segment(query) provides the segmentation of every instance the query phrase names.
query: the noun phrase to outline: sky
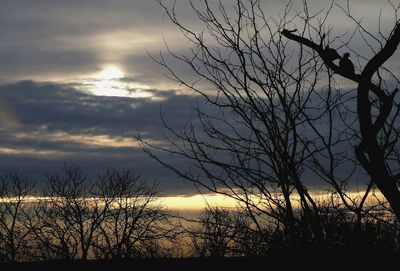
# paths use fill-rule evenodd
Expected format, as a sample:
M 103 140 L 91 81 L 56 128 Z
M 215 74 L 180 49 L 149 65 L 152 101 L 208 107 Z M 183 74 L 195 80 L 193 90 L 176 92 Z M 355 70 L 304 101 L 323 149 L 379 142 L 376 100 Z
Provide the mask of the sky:
M 46 173 L 60 170 L 65 162 L 77 164 L 90 173 L 102 171 L 107 167 L 133 169 L 148 179 L 157 181 L 164 192 L 169 195 L 195 193 L 193 187 L 175 176 L 145 154 L 134 137 L 139 133 L 148 141 L 160 145 L 165 144 L 163 136 L 164 130 L 160 115 L 174 128 L 179 129 L 185 125 L 192 109 L 199 100 L 195 95 L 167 78 L 167 72 L 149 57 L 166 51 L 165 43 L 175 52 L 184 53 L 191 45 L 168 19 L 157 2 L 152 0 L 0 0 L 0 173 L 17 172 L 39 182 L 43 181 Z M 384 1 L 356 0 L 350 2 L 356 7 L 355 16 L 364 17 L 367 26 L 376 27 L 379 11 Z M 177 0 L 177 13 L 184 23 L 201 32 L 202 27 L 195 18 L 187 0 Z M 279 15 L 285 6 L 281 0 L 266 0 L 262 3 L 268 17 Z M 339 33 L 349 26 L 350 22 L 336 7 L 330 19 Z M 192 74 L 182 64 L 171 62 L 179 73 L 190 78 Z M 312 1 L 310 6 L 315 9 L 329 7 L 330 1 Z M 390 26 L 391 12 L 384 10 L 382 18 Z M 223 4 L 230 5 L 236 1 L 222 0 Z M 343 20 L 337 20 L 336 14 L 342 16 Z M 346 1 L 337 1 L 342 4 Z

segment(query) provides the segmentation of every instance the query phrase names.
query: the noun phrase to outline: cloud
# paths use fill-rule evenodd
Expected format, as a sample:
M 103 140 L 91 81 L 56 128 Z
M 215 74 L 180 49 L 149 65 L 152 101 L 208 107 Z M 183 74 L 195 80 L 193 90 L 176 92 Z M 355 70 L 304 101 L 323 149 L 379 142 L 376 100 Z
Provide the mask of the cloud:
M 160 83 L 167 81 L 161 76 L 162 70 L 157 67 L 147 55 L 147 50 L 154 53 L 165 50 L 163 40 L 164 38 L 172 50 L 180 52 L 191 46 L 177 28 L 169 20 L 165 15 L 163 10 L 156 1 L 108 0 L 76 0 L 64 1 L 42 0 L 16 0 L 14 1 L 0 1 L 0 35 L 1 39 L 0 48 L 0 78 L 4 80 L 20 80 L 24 79 L 43 80 L 60 80 L 64 82 L 66 78 L 70 79 L 94 73 L 98 71 L 102 65 L 109 63 L 120 64 L 132 75 L 147 76 Z M 373 17 L 364 20 L 372 30 L 376 31 L 379 7 L 383 4 L 371 0 L 363 1 L 357 0 L 354 4 L 354 11 L 357 18 L 368 16 Z M 180 0 L 176 2 L 177 14 L 184 24 L 200 33 L 204 27 L 197 19 L 187 0 Z M 348 29 L 351 23 L 341 11 L 335 6 L 329 23 L 335 26 L 334 33 L 341 34 Z M 283 13 L 285 2 L 275 1 L 261 1 L 267 17 L 271 16 L 278 17 Z M 314 0 L 310 0 L 309 4 L 310 10 L 315 12 L 328 7 L 330 3 Z M 382 27 L 393 26 L 388 18 L 394 14 L 386 4 L 382 14 L 384 21 Z M 223 0 L 224 3 L 230 12 L 234 3 L 230 0 Z M 172 6 L 173 0 L 164 0 L 168 6 Z M 337 20 L 338 16 L 342 16 L 344 20 Z M 345 4 L 345 0 L 337 3 Z M 356 46 L 361 44 L 354 42 Z
M 65 161 L 70 161 L 81 165 L 91 173 L 95 174 L 108 166 L 122 168 L 132 168 L 150 179 L 158 179 L 162 188 L 171 193 L 191 192 L 191 185 L 183 182 L 176 181 L 176 177 L 143 153 L 134 137 L 139 131 L 145 139 L 156 144 L 164 144 L 162 120 L 159 118 L 162 106 L 166 120 L 175 128 L 182 128 L 187 120 L 191 107 L 197 103 L 197 97 L 186 95 L 178 95 L 173 91 L 166 91 L 150 90 L 151 94 L 161 96 L 163 99 L 116 97 L 106 97 L 90 95 L 68 84 L 39 83 L 32 81 L 25 81 L 12 84 L 0 85 L 0 101 L 10 109 L 6 120 L 12 120 L 19 125 L 2 125 L 0 129 L 2 140 L 0 144 L 0 172 L 16 171 L 30 176 L 39 182 L 43 181 L 44 173 L 60 169 Z
M 105 0 L 87 1 L 79 1 L 75 0 L 63 2 L 27 0 L 18 0 L 14 1 L 0 1 L 0 34 L 1 38 L 0 49 L 0 67 L 2 79 L 11 80 L 31 79 L 40 80 L 57 80 L 85 75 L 96 72 L 104 63 L 122 63 L 127 55 L 132 54 L 146 56 L 146 50 L 155 50 L 162 49 L 162 40 L 164 35 L 173 41 L 175 47 L 180 43 L 180 33 L 170 24 L 166 24 L 162 10 L 156 1 L 141 1 L 121 0 L 111 1 Z M 137 63 L 131 63 L 134 73 L 144 75 Z M 151 58 L 147 58 L 146 62 L 151 62 Z M 188 1 L 180 1 L 181 4 Z
M 0 127 L 4 127 L 14 129 L 21 127 L 19 122 L 15 116 L 13 112 L 11 112 L 11 111 L 5 103 L 0 100 Z
M 95 174 L 107 167 L 126 168 L 134 169 L 148 179 L 157 179 L 166 194 L 192 194 L 197 192 L 190 183 L 178 179 L 176 175 L 164 168 L 142 151 L 140 146 L 134 137 L 139 131 L 143 139 L 159 146 L 166 146 L 164 134 L 166 130 L 161 119 L 162 115 L 168 126 L 177 131 L 182 131 L 194 109 L 198 104 L 206 114 L 216 115 L 222 113 L 216 108 L 212 108 L 199 97 L 181 94 L 174 90 L 164 90 L 152 89 L 148 90 L 154 97 L 108 97 L 91 95 L 80 89 L 80 84 L 65 84 L 43 83 L 31 81 L 23 81 L 17 83 L 0 85 L 0 100 L 9 110 L 11 118 L 17 122 L 17 126 L 1 126 L 0 131 L 0 173 L 15 171 L 29 176 L 39 183 L 44 181 L 44 174 L 61 169 L 64 162 L 72 162 L 81 166 L 91 174 Z M 230 127 L 216 120 L 219 129 L 223 129 L 226 134 L 232 133 L 233 130 L 244 137 L 250 136 L 247 126 L 234 121 Z M 189 166 L 188 162 L 167 153 L 161 153 L 161 158 L 179 168 L 183 169 Z M 322 183 L 307 169 L 303 175 L 306 182 L 315 185 Z M 230 152 L 215 153 L 215 157 L 227 162 L 232 160 Z M 235 119 L 228 110 L 224 112 L 227 119 Z M 203 138 L 204 134 L 201 130 L 196 130 L 198 138 Z M 352 149 L 347 145 L 343 146 L 352 154 Z M 194 116 L 194 124 L 199 125 Z M 311 131 L 304 130 L 304 135 Z M 321 119 L 321 127 L 325 124 Z M 338 119 L 338 126 L 342 125 Z M 133 82 L 134 78 L 128 79 Z

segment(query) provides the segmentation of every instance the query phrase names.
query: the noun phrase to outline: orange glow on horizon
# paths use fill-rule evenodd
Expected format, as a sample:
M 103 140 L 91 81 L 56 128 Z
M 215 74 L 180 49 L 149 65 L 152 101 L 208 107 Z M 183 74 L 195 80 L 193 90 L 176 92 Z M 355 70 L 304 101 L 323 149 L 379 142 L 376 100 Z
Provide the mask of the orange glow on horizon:
M 240 203 L 236 200 L 228 196 L 219 194 L 198 194 L 189 196 L 184 195 L 170 196 L 161 196 L 155 199 L 154 204 L 163 206 L 169 210 L 174 211 L 200 211 L 208 207 L 218 207 L 231 209 L 240 208 Z M 313 195 L 314 201 L 322 203 L 331 201 L 332 194 L 326 192 L 324 193 L 320 192 Z M 376 204 L 379 202 L 386 202 L 383 196 L 380 192 L 370 193 L 367 204 Z M 25 203 L 32 203 L 43 200 L 48 201 L 49 197 L 27 196 L 22 199 Z M 354 200 L 359 201 L 363 195 L 362 192 L 350 192 L 346 195 Z M 294 207 L 299 206 L 299 199 L 298 195 L 292 195 L 292 202 Z M 17 201 L 17 198 L 0 198 L 0 203 Z M 335 197 L 334 199 L 336 203 L 341 203 L 340 199 Z M 80 198 L 89 201 L 94 198 Z M 261 202 L 254 198 L 253 197 L 254 202 Z
M 168 208 L 172 210 L 202 210 L 208 206 L 213 207 L 234 208 L 238 206 L 237 201 L 227 196 L 216 194 L 207 194 L 203 195 L 197 194 L 198 195 L 186 196 L 165 196 L 158 199 L 161 204 Z
M 240 202 L 228 196 L 220 194 L 197 194 L 190 196 L 167 196 L 159 197 L 157 201 L 168 209 L 177 211 L 184 210 L 192 211 L 201 210 L 207 207 L 237 208 L 241 206 Z M 322 190 L 312 194 L 314 200 L 319 203 L 328 202 L 332 202 L 332 194 Z M 379 192 L 371 192 L 367 200 L 367 204 L 376 204 L 378 201 L 383 202 L 385 201 L 384 196 Z M 355 201 L 360 201 L 363 196 L 363 191 L 359 192 L 348 192 L 346 193 L 348 197 Z M 293 206 L 298 207 L 300 203 L 300 199 L 298 195 L 292 195 L 291 197 Z M 260 200 L 254 196 L 250 198 L 254 203 L 261 202 L 261 204 L 265 204 L 265 200 L 258 201 Z M 337 203 L 341 203 L 340 197 L 336 196 L 333 198 Z

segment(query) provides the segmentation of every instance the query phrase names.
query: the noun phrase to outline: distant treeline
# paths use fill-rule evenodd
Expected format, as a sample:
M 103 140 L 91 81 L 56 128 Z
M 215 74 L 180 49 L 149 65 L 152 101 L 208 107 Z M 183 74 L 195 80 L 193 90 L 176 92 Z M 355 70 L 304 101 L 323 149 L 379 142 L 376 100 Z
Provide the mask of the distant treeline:
M 345 208 L 332 202 L 320 203 L 318 225 L 314 224 L 300 206 L 290 230 L 281 223 L 281 219 L 270 218 L 262 223 L 254 224 L 254 212 L 248 212 L 245 207 L 234 211 L 221 208 L 206 208 L 196 220 L 180 218 L 159 204 L 157 200 L 158 191 L 156 184 L 148 184 L 132 171 L 119 171 L 110 169 L 94 178 L 89 179 L 80 168 L 72 165 L 66 165 L 62 174 L 50 174 L 40 193 L 33 183 L 17 174 L 7 174 L 1 178 L 0 195 L 0 262 L 9 262 L 104 259 L 155 258 L 167 258 L 187 256 L 208 257 L 279 256 L 295 253 L 305 255 L 312 255 L 332 251 L 348 251 L 352 253 L 375 252 L 392 254 L 399 252 L 399 229 L 389 212 L 377 211 L 370 215 L 365 215 L 360 219 Z
M 62 174 L 47 175 L 47 181 L 40 194 L 29 180 L 16 174 L 9 174 L 1 178 L 0 196 L 0 261 L 6 262 L 25 261 L 41 261 L 56 260 L 129 258 L 136 257 L 151 257 L 163 255 L 161 240 L 173 238 L 175 234 L 174 228 L 169 221 L 171 216 L 164 208 L 156 203 L 157 186 L 147 184 L 137 175 L 129 171 L 123 171 L 109 170 L 93 179 L 89 179 L 80 168 L 70 165 L 66 165 Z

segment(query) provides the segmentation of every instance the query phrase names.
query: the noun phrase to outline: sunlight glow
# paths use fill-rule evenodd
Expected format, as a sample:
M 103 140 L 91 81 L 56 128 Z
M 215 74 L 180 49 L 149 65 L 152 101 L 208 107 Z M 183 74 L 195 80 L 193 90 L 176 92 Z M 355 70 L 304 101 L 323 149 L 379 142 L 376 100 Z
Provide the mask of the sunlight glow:
M 40 130 L 38 131 L 32 131 L 28 133 L 22 132 L 18 132 L 14 133 L 14 138 L 22 141 L 26 140 L 33 141 L 40 139 L 40 142 L 47 142 L 58 143 L 49 145 L 51 146 L 38 147 L 33 148 L 24 146 L 0 146 L 0 155 L 15 155 L 38 156 L 44 157 L 47 159 L 66 156 L 70 155 L 76 151 L 76 148 L 81 148 L 86 150 L 86 155 L 90 155 L 91 152 L 95 154 L 98 151 L 102 152 L 102 148 L 140 148 L 140 143 L 131 136 L 112 136 L 105 134 L 93 134 L 89 133 L 75 134 L 58 131 L 54 132 Z M 164 141 L 148 139 L 153 144 L 158 145 L 163 144 Z M 51 147 L 56 146 L 60 145 L 75 146 L 73 149 L 64 148 Z
M 211 207 L 220 207 L 229 209 L 246 208 L 243 204 L 236 200 L 228 196 L 214 193 L 215 194 L 205 194 L 201 195 L 199 194 L 188 196 L 165 196 L 158 199 L 161 204 L 174 211 L 198 211 L 202 210 L 208 206 Z M 319 204 L 330 204 L 334 202 L 337 204 L 341 205 L 341 201 L 338 195 L 334 196 L 329 192 L 321 190 L 312 194 L 314 200 Z M 367 207 L 379 204 L 381 202 L 385 202 L 385 199 L 379 191 L 373 191 L 368 198 L 366 202 Z M 347 196 L 355 202 L 360 202 L 364 194 L 364 191 L 347 192 Z M 293 207 L 297 208 L 300 207 L 300 199 L 298 195 L 292 195 L 292 201 Z M 265 202 L 254 196 L 250 200 L 254 203 L 260 202 L 257 206 L 262 208 L 266 207 Z
M 243 208 L 238 202 L 228 196 L 217 194 L 197 194 L 188 196 L 183 195 L 171 196 L 161 196 L 151 203 L 157 206 L 161 205 L 172 211 L 201 211 L 208 207 L 220 207 L 233 210 Z M 366 201 L 367 206 L 373 206 L 385 202 L 385 197 L 379 192 L 375 192 Z M 325 192 L 314 196 L 318 203 L 331 202 L 332 200 L 332 194 Z M 24 198 L 24 201 L 34 203 L 43 200 L 48 200 L 48 197 L 30 196 Z M 364 193 L 362 191 L 358 192 L 351 192 L 346 195 L 350 198 L 356 201 L 360 200 L 359 196 Z M 7 197 L 0 197 L 0 203 L 16 201 L 19 198 Z M 85 200 L 89 202 L 97 198 L 91 197 L 87 197 L 85 198 L 77 198 L 81 200 Z M 137 201 L 142 199 L 140 198 L 131 198 L 132 201 Z M 340 202 L 340 198 L 333 198 L 336 201 Z
M 112 65 L 105 68 L 98 74 L 98 78 L 101 80 L 105 80 L 120 79 L 124 77 L 125 76 L 122 70 L 118 67 L 114 65 Z
M 94 77 L 93 87 L 90 91 L 95 95 L 100 96 L 106 96 L 123 97 L 127 96 L 126 92 L 126 88 L 125 84 L 120 80 L 124 78 L 124 72 L 118 67 L 114 65 L 109 65 L 102 69 L 100 73 L 96 74 L 95 79 Z
M 145 98 L 149 98 L 153 100 L 159 99 L 159 97 L 156 97 L 152 91 L 149 91 L 151 88 L 145 84 L 138 82 L 134 79 L 126 75 L 122 68 L 114 64 L 109 64 L 102 67 L 100 72 L 92 74 L 87 77 L 82 78 L 82 81 L 78 82 L 81 88 L 91 94 L 97 96 L 120 97 Z
M 69 143 L 78 144 L 83 146 L 87 148 L 96 148 L 100 147 L 115 148 L 136 148 L 140 147 L 140 143 L 134 138 L 129 136 L 125 137 L 121 136 L 112 136 L 105 134 L 101 134 L 97 135 L 93 134 L 73 134 L 59 131 L 51 133 L 52 132 L 34 131 L 28 133 L 15 133 L 14 137 L 18 139 L 25 140 L 34 140 L 39 138 L 43 141 L 52 142 L 56 142 L 62 144 Z M 148 140 L 153 144 L 162 144 L 162 141 L 154 140 Z M 0 151 L 4 148 L 0 148 Z
M 233 208 L 238 207 L 238 202 L 233 199 L 229 197 L 217 194 L 206 194 L 202 195 L 198 194 L 197 195 L 187 196 L 168 196 L 160 197 L 159 200 L 165 206 L 172 210 L 201 210 L 207 207 L 207 206 L 214 207 Z

